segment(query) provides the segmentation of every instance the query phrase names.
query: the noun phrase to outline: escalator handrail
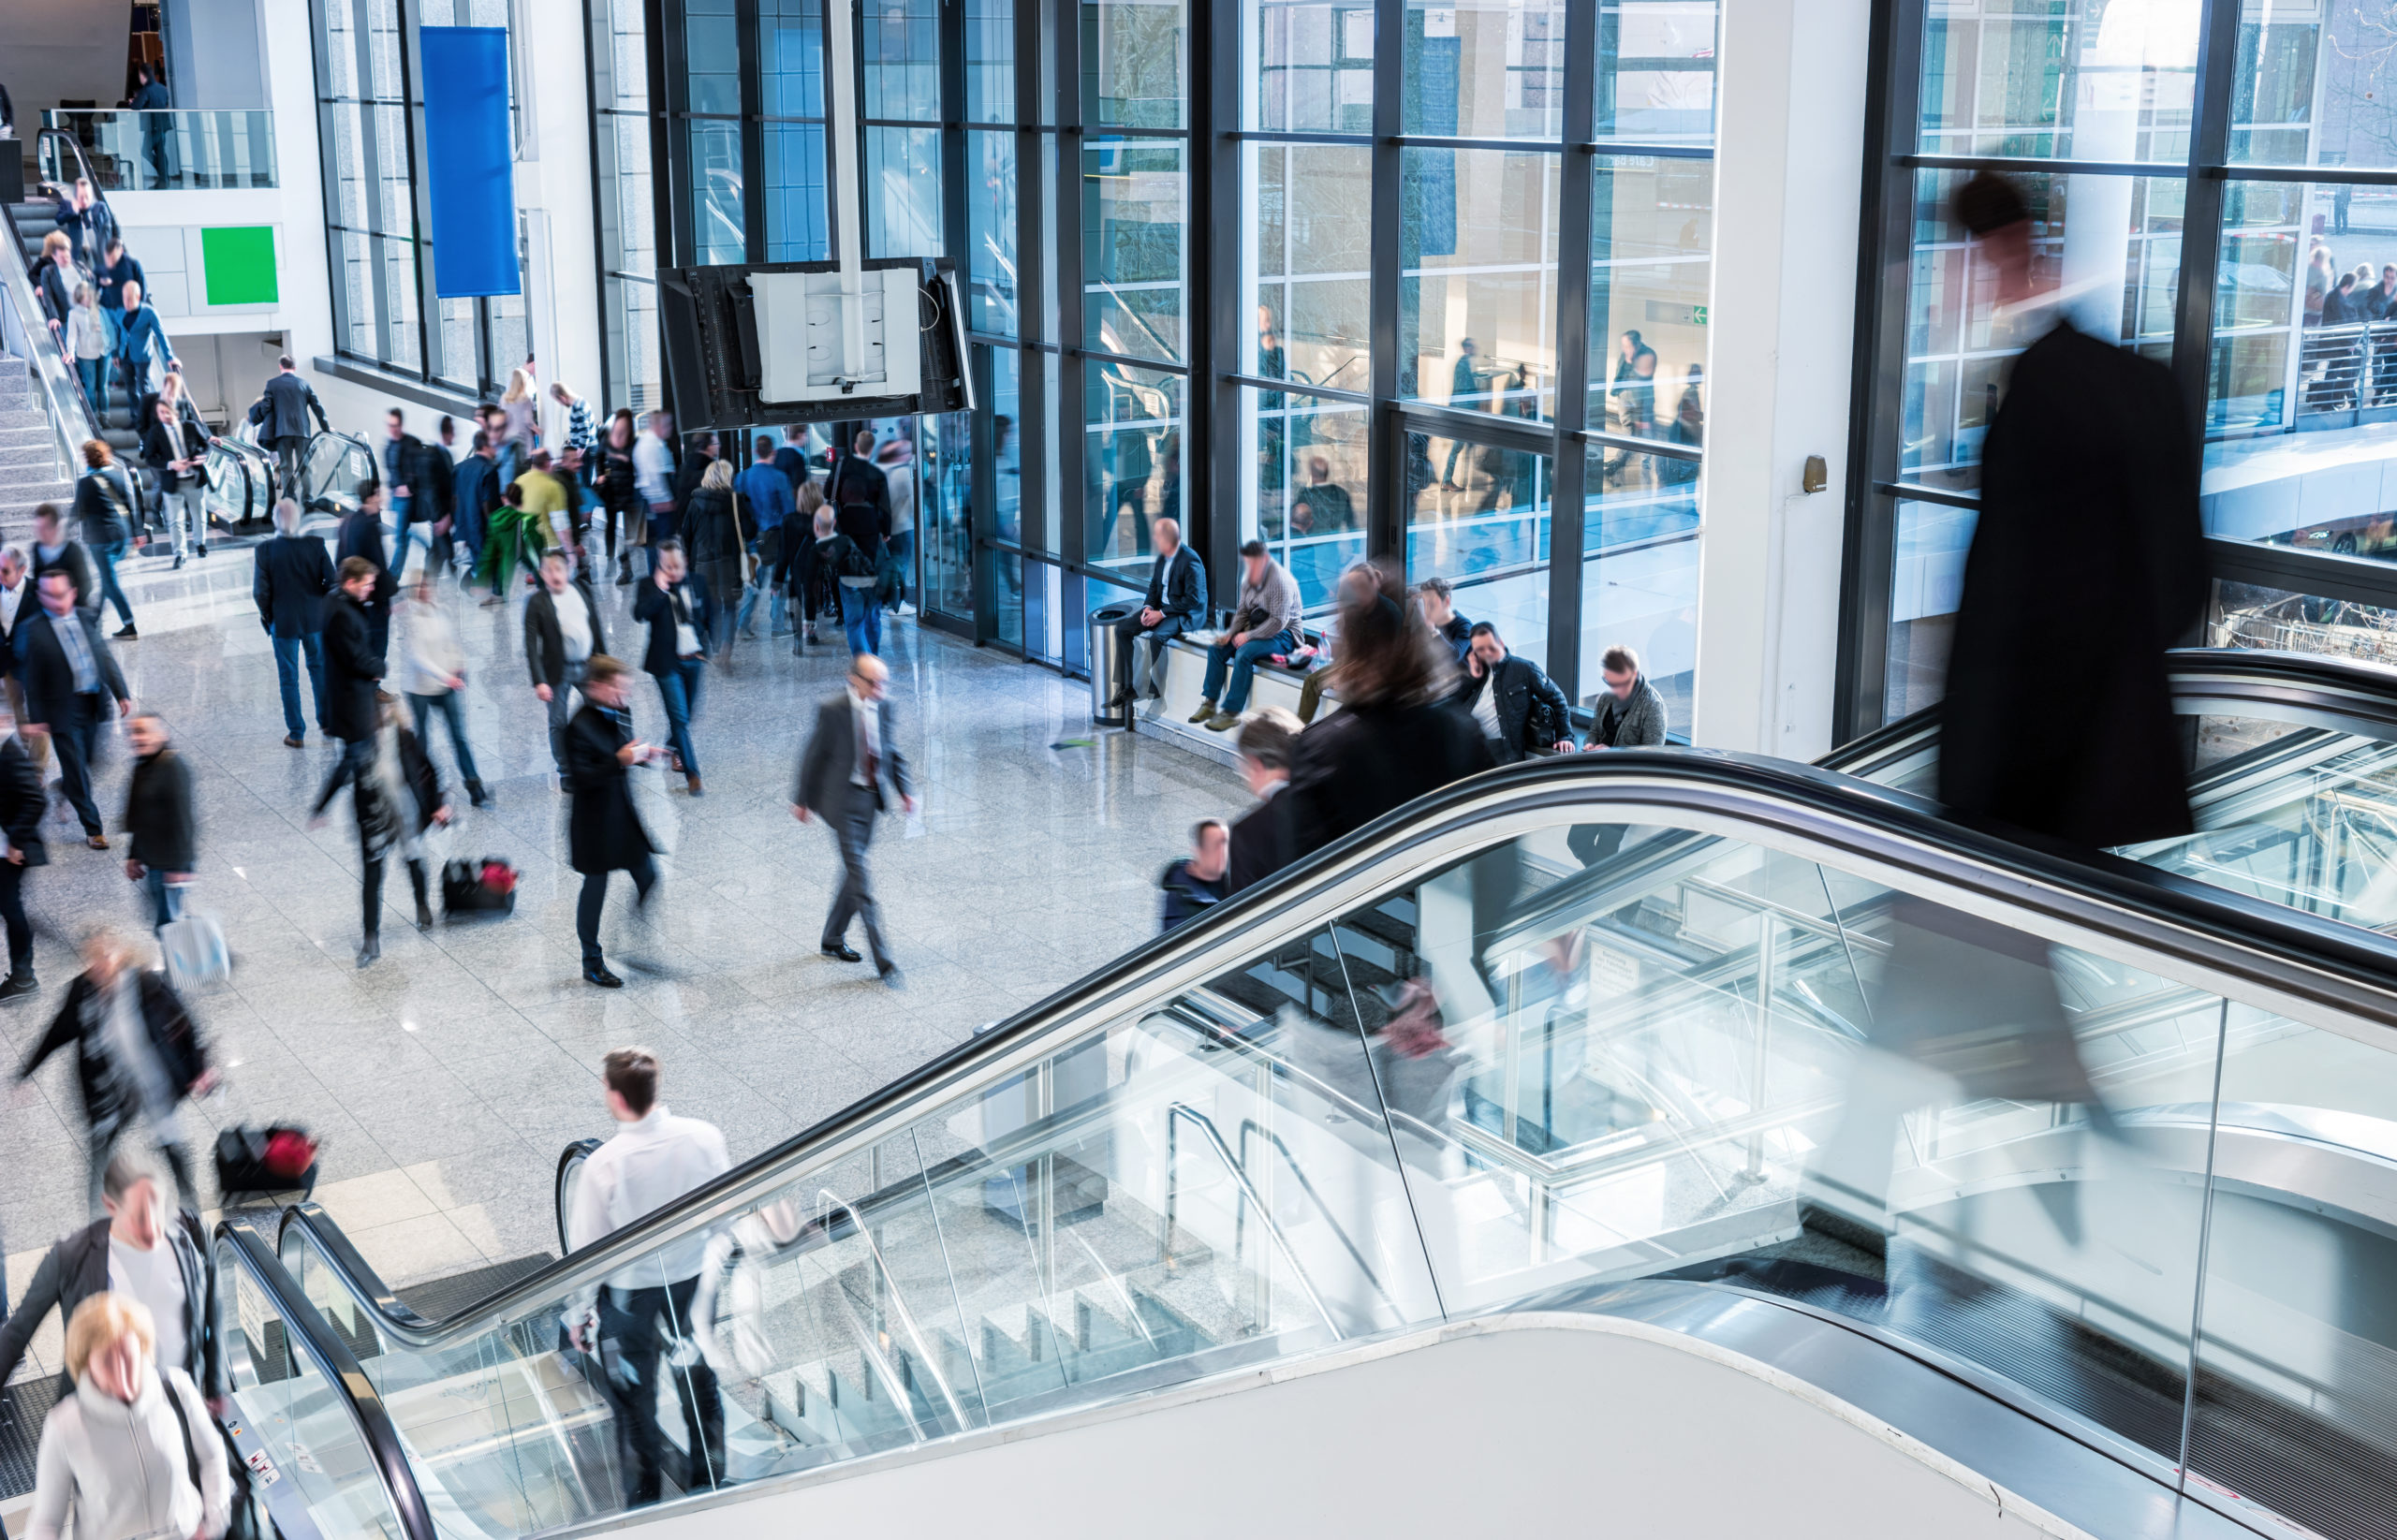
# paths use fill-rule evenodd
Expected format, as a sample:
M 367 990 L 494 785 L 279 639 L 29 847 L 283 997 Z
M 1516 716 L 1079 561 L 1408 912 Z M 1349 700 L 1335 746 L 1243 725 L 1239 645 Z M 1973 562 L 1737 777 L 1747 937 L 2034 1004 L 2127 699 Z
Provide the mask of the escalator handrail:
M 2397 671 L 2326 654 L 2247 649 L 2185 648 L 2168 653 L 2167 667 L 2176 698 L 2218 694 L 2226 698 L 2319 711 L 2374 724 L 2397 738 Z M 1868 774 L 1876 762 L 1910 749 L 1938 726 L 1941 708 L 1935 703 L 1850 741 L 1816 761 L 1816 765 L 1852 774 Z M 2201 679 L 2215 688 L 2199 691 L 2189 687 Z
M 307 1353 L 349 1414 L 402 1529 L 403 1540 L 439 1540 L 435 1524 L 389 1408 L 350 1349 L 306 1297 L 304 1290 L 254 1232 L 229 1221 L 219 1220 L 211 1241 L 221 1254 L 228 1250 L 272 1300 L 287 1327 L 286 1340 Z
M 41 162 L 40 148 L 45 141 L 66 145 L 72 153 L 80 177 L 91 181 L 96 202 L 105 208 L 108 204 L 107 193 L 85 154 L 82 144 L 68 130 L 45 125 L 37 131 L 34 141 L 37 166 Z M 163 316 L 155 315 L 154 305 L 154 317 L 159 322 L 160 335 L 171 354 L 172 348 L 171 339 L 166 332 Z M 121 239 L 124 232 L 124 226 L 119 222 L 116 227 Z M 128 242 L 127 255 L 134 255 Z
M 316 1247 L 320 1257 L 355 1298 L 374 1311 L 391 1334 L 407 1342 L 422 1345 L 424 1334 L 437 1330 L 437 1325 L 419 1314 L 367 1264 L 339 1225 L 313 1199 L 286 1207 L 278 1223 L 275 1240 L 278 1258 L 288 1252 L 296 1233 Z
M 2397 940 L 2106 856 L 2077 851 L 2029 835 L 1952 822 L 1927 799 L 1813 767 L 1728 751 L 1653 749 L 1532 760 L 1470 777 L 1415 800 L 1110 963 L 646 1217 L 435 1322 L 383 1310 L 380 1298 L 360 1291 L 395 1339 L 424 1347 L 502 1323 L 590 1287 L 652 1250 L 728 1220 L 779 1193 L 822 1163 L 846 1157 L 982 1078 L 1020 1072 L 1060 1035 L 1190 985 L 1254 946 L 1348 912 L 1390 865 L 1425 872 L 1486 842 L 1479 827 L 1512 816 L 1571 808 L 1596 819 L 1704 819 L 1839 850 L 1884 870 L 1899 870 L 1974 900 L 2158 953 L 2207 976 L 2397 1030 Z M 284 1224 L 306 1223 L 320 1235 L 334 1228 L 287 1209 Z
M 567 1143 L 560 1151 L 553 1182 L 553 1207 L 562 1257 L 572 1250 L 568 1230 L 569 1214 L 567 1183 L 576 1168 L 601 1146 L 602 1140 L 587 1137 Z

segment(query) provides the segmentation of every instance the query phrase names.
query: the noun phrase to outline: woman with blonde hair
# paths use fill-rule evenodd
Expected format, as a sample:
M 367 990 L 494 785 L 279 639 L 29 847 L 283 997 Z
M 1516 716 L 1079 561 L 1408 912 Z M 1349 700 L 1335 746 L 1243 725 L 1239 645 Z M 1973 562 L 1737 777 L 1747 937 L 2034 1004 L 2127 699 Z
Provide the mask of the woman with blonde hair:
M 74 298 L 62 341 L 66 353 L 72 358 L 95 413 L 104 421 L 108 411 L 108 359 L 112 345 L 108 323 L 98 305 L 91 284 L 79 282 L 74 288 Z
M 87 1298 L 69 1319 L 65 1335 L 65 1367 L 76 1387 L 47 1415 L 37 1450 L 35 1494 L 26 1532 L 35 1540 L 60 1540 L 71 1525 L 76 1540 L 126 1540 L 161 1535 L 212 1540 L 228 1530 L 233 1495 L 226 1452 L 199 1390 L 184 1369 L 155 1366 L 155 1329 L 151 1311 L 128 1295 L 103 1292 Z
M 504 478 L 508 481 L 516 480 L 539 439 L 538 399 L 530 373 L 523 367 L 511 369 L 507 386 L 499 403 L 504 418 L 500 448 L 501 459 L 507 467 Z
M 74 307 L 72 296 L 76 286 L 88 280 L 74 261 L 71 241 L 65 231 L 54 229 L 47 234 L 33 276 L 49 313 L 49 323 L 53 332 L 62 334 Z

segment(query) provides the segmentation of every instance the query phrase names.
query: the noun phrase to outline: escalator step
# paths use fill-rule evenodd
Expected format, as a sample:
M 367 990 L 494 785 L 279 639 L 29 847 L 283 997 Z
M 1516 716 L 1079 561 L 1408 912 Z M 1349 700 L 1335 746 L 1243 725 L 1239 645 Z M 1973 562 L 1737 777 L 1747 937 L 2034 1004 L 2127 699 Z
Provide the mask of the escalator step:
M 13 1499 L 30 1492 L 35 1485 L 36 1462 L 41 1430 L 49 1412 L 68 1386 L 63 1374 L 21 1378 L 0 1390 L 0 1500 Z
M 435 1321 L 455 1313 L 500 1289 L 555 1262 L 555 1256 L 545 1252 L 468 1270 L 461 1273 L 396 1290 L 401 1299 L 421 1315 Z

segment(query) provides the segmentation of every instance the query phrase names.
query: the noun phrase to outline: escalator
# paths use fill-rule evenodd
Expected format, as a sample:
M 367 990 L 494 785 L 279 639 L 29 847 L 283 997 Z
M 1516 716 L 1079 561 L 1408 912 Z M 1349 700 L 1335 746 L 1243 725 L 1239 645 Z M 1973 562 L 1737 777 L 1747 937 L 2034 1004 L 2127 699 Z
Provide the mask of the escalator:
M 1226 1398 L 1262 1430 L 1289 1385 L 1372 1384 L 1505 1332 L 1531 1333 L 1556 1365 L 1583 1364 L 1593 1333 L 1619 1349 L 1581 1390 L 1731 1366 L 1790 1416 L 1825 1413 L 2054 1533 L 2388 1534 L 2397 1513 L 2397 944 L 2354 922 L 2370 884 L 2260 893 L 2289 855 L 2078 858 L 1946 824 L 1914 794 L 1820 770 L 1719 754 L 1627 753 L 1527 763 L 1447 789 L 1125 958 L 634 1226 L 436 1319 L 405 1306 L 310 1207 L 218 1243 L 244 1272 L 222 1304 L 236 1354 L 236 1420 L 280 1483 L 287 1533 L 499 1537 L 629 1523 L 624 1434 L 638 1422 L 661 1429 L 668 1498 L 654 1519 L 754 1502 L 745 1527 L 812 1521 L 855 1474 L 879 1492 L 965 1467 L 999 1481 L 1034 1445 Z M 2184 658 L 2191 694 L 2193 726 L 2237 718 L 2198 768 L 2201 798 L 2254 829 L 2272 751 L 2326 799 L 2369 797 L 2365 743 L 2335 744 L 2330 674 L 2275 683 L 2233 660 Z M 600 1284 L 663 1289 L 698 1269 L 656 1404 L 631 1403 L 619 1342 L 581 1353 L 565 1332 Z M 1862 1156 L 1886 1207 L 1877 1228 L 1828 1220 L 1812 1196 Z M 1901 1495 L 1842 1489 L 1831 1477 L 1772 1497 L 1806 1530 Z M 1860 767 L 1900 775 L 1923 749 L 1895 733 L 1859 749 Z M 1516 1405 L 1494 1383 L 1448 1417 L 1500 1423 Z M 1585 868 L 1567 840 L 1593 824 L 1621 831 L 1616 849 Z M 1446 1435 L 1401 1424 L 1384 1458 L 1400 1462 Z M 2359 859 L 2306 805 L 2295 838 Z M 2345 721 L 2371 742 L 2369 692 L 2359 685 Z M 2057 1032 L 2080 1090 L 2030 1094 L 2057 1079 Z M 559 1166 L 562 1212 L 581 1151 Z M 1661 1428 L 1676 1401 L 1632 1408 Z
M 358 506 L 359 489 L 379 477 L 375 453 L 356 435 L 323 430 L 311 436 L 301 459 L 301 488 L 287 488 L 276 455 L 257 442 L 255 425 L 243 421 L 229 434 L 213 438 L 203 473 L 208 487 L 205 507 L 210 521 L 238 534 L 271 534 L 273 503 L 284 495 L 293 495 L 301 504 L 303 532 L 327 533 Z

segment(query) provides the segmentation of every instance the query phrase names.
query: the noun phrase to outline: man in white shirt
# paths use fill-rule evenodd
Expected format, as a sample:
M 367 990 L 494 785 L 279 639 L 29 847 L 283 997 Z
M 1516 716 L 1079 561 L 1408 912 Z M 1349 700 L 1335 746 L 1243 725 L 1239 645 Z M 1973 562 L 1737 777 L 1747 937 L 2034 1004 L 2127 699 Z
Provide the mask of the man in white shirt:
M 633 453 L 637 495 L 647 507 L 651 526 L 650 540 L 653 544 L 670 536 L 675 511 L 673 489 L 676 472 L 676 460 L 671 443 L 671 418 L 662 411 L 650 414 L 649 433 L 639 436 Z
M 724 1139 L 713 1124 L 674 1116 L 656 1100 L 659 1068 L 654 1053 L 635 1046 L 609 1051 L 602 1062 L 606 1101 L 620 1130 L 585 1161 L 574 1195 L 566 1231 L 572 1250 L 581 1251 L 714 1180 L 731 1167 Z M 586 1299 L 570 1315 L 577 1347 L 605 1357 L 612 1350 L 630 1404 L 617 1409 L 620 1469 L 630 1474 L 629 1504 L 639 1506 L 659 1501 L 666 1438 L 655 1418 L 662 1359 L 687 1337 L 710 1237 L 701 1230 L 610 1274 L 594 1302 Z M 723 1410 L 715 1377 L 702 1354 L 678 1371 L 690 1459 L 683 1485 L 686 1492 L 723 1481 Z

